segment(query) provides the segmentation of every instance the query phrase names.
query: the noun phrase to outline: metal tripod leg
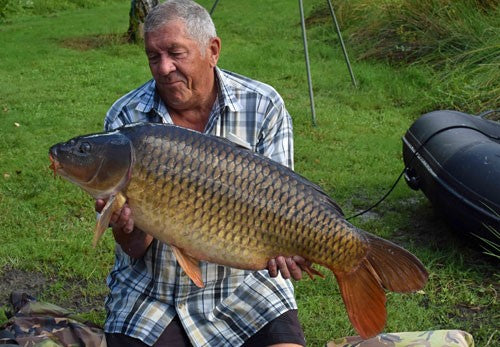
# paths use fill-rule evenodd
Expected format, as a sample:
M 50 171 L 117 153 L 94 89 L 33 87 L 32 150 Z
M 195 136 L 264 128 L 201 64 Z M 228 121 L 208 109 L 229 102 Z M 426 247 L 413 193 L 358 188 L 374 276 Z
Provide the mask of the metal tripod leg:
M 209 13 L 211 14 L 209 15 L 212 15 L 219 1 L 220 0 L 215 0 L 215 1 Z
M 347 53 L 338 23 L 334 10 L 334 9 L 330 0 L 326 0 L 329 6 L 331 16 L 334 23 L 339 40 L 341 44 L 341 47 L 343 52 L 344 58 L 346 62 L 351 78 L 354 87 L 357 87 L 357 83 L 353 73 Z
M 299 0 L 299 6 L 301 22 L 302 34 L 304 50 L 305 59 L 307 76 L 309 92 L 311 111 L 312 118 L 312 122 L 313 126 L 316 126 L 316 115 L 315 110 L 313 90 L 311 74 L 310 70 L 310 66 L 308 50 L 307 41 L 305 22 L 304 15 L 303 4 L 302 0 Z

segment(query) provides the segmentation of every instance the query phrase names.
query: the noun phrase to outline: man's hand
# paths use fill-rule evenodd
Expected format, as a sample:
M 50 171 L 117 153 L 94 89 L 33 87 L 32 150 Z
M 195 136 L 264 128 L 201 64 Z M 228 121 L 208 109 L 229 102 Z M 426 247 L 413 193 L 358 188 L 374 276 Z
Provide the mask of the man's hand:
M 153 239 L 153 237 L 134 227 L 134 221 L 132 217 L 132 212 L 129 206 L 126 203 L 120 210 L 113 213 L 110 222 L 115 240 L 121 247 L 124 252 L 133 258 L 139 258 L 143 256 Z M 101 199 L 96 199 L 95 210 L 100 213 L 105 205 L 105 201 Z
M 271 277 L 277 277 L 279 271 L 283 278 L 287 279 L 292 278 L 295 280 L 300 280 L 302 277 L 302 270 L 306 271 L 310 269 L 312 264 L 310 262 L 299 256 L 287 257 L 279 256 L 269 260 L 268 265 L 268 270 Z

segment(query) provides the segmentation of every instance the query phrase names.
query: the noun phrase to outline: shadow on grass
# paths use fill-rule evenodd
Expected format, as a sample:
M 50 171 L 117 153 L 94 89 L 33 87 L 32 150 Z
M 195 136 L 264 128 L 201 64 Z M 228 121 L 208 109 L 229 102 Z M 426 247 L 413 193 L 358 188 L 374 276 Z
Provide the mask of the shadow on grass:
M 466 256 L 464 263 L 473 266 L 480 262 L 484 262 L 490 265 L 495 265 L 498 260 L 485 252 L 483 242 L 474 235 L 460 230 L 456 230 L 445 222 L 445 218 L 440 212 L 435 210 L 429 202 L 418 204 L 414 211 L 409 217 L 410 222 L 407 227 L 407 231 L 411 233 L 414 239 L 416 244 L 427 247 L 431 250 L 441 251 L 443 250 L 461 253 Z
M 85 51 L 97 49 L 104 48 L 117 45 L 134 44 L 130 42 L 127 33 L 113 33 L 111 34 L 100 34 L 81 37 L 76 37 L 66 38 L 60 41 L 60 45 L 65 48 L 67 48 L 79 51 Z

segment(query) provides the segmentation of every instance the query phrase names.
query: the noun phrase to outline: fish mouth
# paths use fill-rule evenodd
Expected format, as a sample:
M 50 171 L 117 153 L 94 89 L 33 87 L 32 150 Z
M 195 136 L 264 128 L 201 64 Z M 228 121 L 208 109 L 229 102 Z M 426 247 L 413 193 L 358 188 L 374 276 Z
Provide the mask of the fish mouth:
M 58 160 L 53 157 L 51 153 L 49 153 L 49 159 L 51 163 L 49 167 L 53 172 L 54 174 L 54 178 L 56 178 L 57 172 L 61 167 L 61 166 Z

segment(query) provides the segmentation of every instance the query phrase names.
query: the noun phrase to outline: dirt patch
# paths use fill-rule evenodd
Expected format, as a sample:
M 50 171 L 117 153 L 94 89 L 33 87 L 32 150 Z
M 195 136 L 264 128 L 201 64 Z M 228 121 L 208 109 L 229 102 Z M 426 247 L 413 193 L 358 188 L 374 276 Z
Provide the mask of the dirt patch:
M 39 272 L 24 271 L 19 269 L 7 268 L 0 274 L 0 306 L 10 306 L 10 294 L 14 291 L 20 291 L 25 292 L 33 296 L 37 297 L 49 286 L 52 281 Z
M 48 294 L 45 301 L 49 301 L 57 305 L 78 313 L 102 310 L 104 309 L 104 301 L 107 293 L 87 295 L 82 288 L 86 288 L 91 285 L 85 280 L 74 281 L 73 279 L 64 283 L 63 290 L 64 296 L 60 296 L 52 298 Z
M 109 46 L 116 45 L 124 44 L 128 43 L 128 36 L 125 34 L 101 34 L 82 37 L 66 38 L 60 42 L 61 46 L 67 48 L 80 51 L 86 51 L 94 49 L 97 49 Z
M 367 222 L 372 220 L 376 220 L 381 218 L 381 215 L 378 213 L 372 211 L 368 211 L 356 217 L 363 222 Z M 356 210 L 353 214 L 353 216 L 364 211 L 365 210 Z
M 409 217 L 407 224 L 403 226 L 401 230 L 396 231 L 392 236 L 395 240 L 409 238 L 418 246 L 426 246 L 433 245 L 438 249 L 444 244 L 448 243 L 456 238 L 456 236 L 438 213 L 437 213 L 429 202 L 414 201 L 412 202 L 402 202 L 401 205 L 406 210 Z
M 57 278 L 48 277 L 43 273 L 35 271 L 26 271 L 8 267 L 0 273 L 0 307 L 11 307 L 10 295 L 13 291 L 26 293 L 38 300 L 54 304 L 69 310 L 75 313 L 89 312 L 95 310 L 102 310 L 104 306 L 105 293 L 88 296 L 82 288 L 87 288 L 90 284 L 85 280 L 65 280 L 63 286 L 63 290 L 57 289 L 55 292 L 50 286 L 59 286 Z

